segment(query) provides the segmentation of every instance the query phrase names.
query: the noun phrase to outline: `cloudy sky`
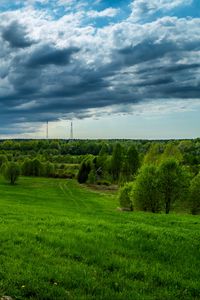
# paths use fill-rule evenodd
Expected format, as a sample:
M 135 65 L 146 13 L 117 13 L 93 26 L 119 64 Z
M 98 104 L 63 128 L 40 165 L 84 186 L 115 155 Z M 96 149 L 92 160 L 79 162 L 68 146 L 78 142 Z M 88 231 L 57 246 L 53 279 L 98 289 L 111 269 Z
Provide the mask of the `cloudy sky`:
M 70 133 L 70 120 L 73 120 L 75 138 L 187 138 L 200 136 L 200 0 L 40 0 L 0 0 L 0 137 L 45 137 L 45 121 L 49 121 L 49 137 L 68 138 Z

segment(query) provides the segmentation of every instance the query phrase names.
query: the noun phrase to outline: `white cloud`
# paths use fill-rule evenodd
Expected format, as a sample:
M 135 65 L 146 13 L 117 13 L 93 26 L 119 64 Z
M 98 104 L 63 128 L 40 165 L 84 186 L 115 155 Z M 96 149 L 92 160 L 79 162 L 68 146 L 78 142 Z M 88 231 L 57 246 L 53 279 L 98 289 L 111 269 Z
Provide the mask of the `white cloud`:
M 91 18 L 95 18 L 110 17 L 114 17 L 118 14 L 119 10 L 119 9 L 112 8 L 108 8 L 106 9 L 105 9 L 101 11 L 96 11 L 92 10 L 87 13 L 87 16 Z
M 134 0 L 131 5 L 132 11 L 131 17 L 135 19 L 135 20 L 139 20 L 139 19 L 143 20 L 150 15 L 151 15 L 158 11 L 164 11 L 166 12 L 171 10 L 177 7 L 182 6 L 189 5 L 191 4 L 193 0 L 175 0 L 171 1 L 167 0 Z

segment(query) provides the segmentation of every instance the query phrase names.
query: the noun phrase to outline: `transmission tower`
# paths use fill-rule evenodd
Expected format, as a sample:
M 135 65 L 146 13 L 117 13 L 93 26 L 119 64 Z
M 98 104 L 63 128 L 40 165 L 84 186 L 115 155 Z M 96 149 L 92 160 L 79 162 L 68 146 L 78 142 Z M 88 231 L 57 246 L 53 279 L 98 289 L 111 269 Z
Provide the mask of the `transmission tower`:
M 71 126 L 70 135 L 70 139 L 73 140 L 73 122 L 71 122 Z
M 46 139 L 48 139 L 49 135 L 49 130 L 48 125 L 49 125 L 47 120 L 46 127 Z

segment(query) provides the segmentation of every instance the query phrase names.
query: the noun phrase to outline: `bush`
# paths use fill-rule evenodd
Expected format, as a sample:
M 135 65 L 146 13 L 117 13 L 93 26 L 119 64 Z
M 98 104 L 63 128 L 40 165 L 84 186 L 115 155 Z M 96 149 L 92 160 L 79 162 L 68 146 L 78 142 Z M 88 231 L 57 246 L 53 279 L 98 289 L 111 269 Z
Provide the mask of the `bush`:
M 144 165 L 141 169 L 139 173 L 136 178 L 133 191 L 134 202 L 137 208 L 144 211 L 150 211 L 154 213 L 159 212 L 161 209 L 161 202 L 160 195 L 161 197 L 158 187 L 158 180 L 157 167 L 153 165 Z
M 200 173 L 194 177 L 191 182 L 189 190 L 189 203 L 190 209 L 192 214 L 200 214 Z
M 18 164 L 13 162 L 8 162 L 8 163 L 4 165 L 3 170 L 3 174 L 6 180 L 7 180 L 11 183 L 10 184 L 14 185 L 18 178 L 20 174 L 20 168 Z
M 133 184 L 134 183 L 128 182 L 130 183 L 126 183 L 123 187 L 120 188 L 119 193 L 119 197 L 118 197 L 119 199 L 120 207 L 127 209 L 133 210 L 133 204 L 131 192 L 132 192 Z

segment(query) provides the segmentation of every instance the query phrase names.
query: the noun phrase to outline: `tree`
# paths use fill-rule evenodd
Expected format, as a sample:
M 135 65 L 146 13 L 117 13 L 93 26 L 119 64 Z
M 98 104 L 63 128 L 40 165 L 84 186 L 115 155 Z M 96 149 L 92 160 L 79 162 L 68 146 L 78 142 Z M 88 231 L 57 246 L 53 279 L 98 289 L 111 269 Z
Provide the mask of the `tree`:
M 93 165 L 92 168 L 89 174 L 88 175 L 88 181 L 87 179 L 88 183 L 92 184 L 96 183 L 97 179 L 96 178 L 96 171 L 94 167 Z
M 31 163 L 32 169 L 32 175 L 35 176 L 41 176 L 43 173 L 43 165 L 41 161 L 38 159 L 36 158 L 32 160 L 32 165 Z
M 120 175 L 122 164 L 122 148 L 120 143 L 117 143 L 114 148 L 112 155 L 111 162 L 111 171 L 113 178 L 114 181 L 118 181 Z
M 183 160 L 183 156 L 181 152 L 177 146 L 172 142 L 168 142 L 166 146 L 162 155 L 162 160 L 164 160 L 170 158 L 175 158 L 176 160 L 181 162 Z
M 10 184 L 14 185 L 20 174 L 20 168 L 18 164 L 14 162 L 8 162 L 3 169 L 3 174 L 6 180 L 7 180 L 11 183 Z
M 172 158 L 169 158 L 161 163 L 158 174 L 159 182 L 159 189 L 162 195 L 163 203 L 164 201 L 165 211 L 167 215 L 169 213 L 171 209 L 171 205 L 177 200 L 181 198 L 187 185 L 187 177 L 183 169 L 178 162 L 178 161 Z
M 189 203 L 190 209 L 192 214 L 199 214 L 200 212 L 200 173 L 194 177 L 191 182 L 189 190 Z
M 124 208 L 125 209 L 131 210 L 132 212 L 133 208 L 133 203 L 131 194 L 133 186 L 133 183 L 129 182 L 130 183 L 125 183 L 125 185 L 121 187 L 119 191 L 119 195 L 118 200 L 119 198 L 120 207 Z
M 55 173 L 55 168 L 53 163 L 47 162 L 44 164 L 44 175 L 47 177 L 52 177 Z
M 107 144 L 103 143 L 100 151 L 99 154 L 94 161 L 95 166 L 96 170 L 97 177 L 101 177 L 100 178 L 104 177 L 104 175 L 108 170 L 107 160 L 108 156 L 109 149 Z
M 8 161 L 7 156 L 2 154 L 1 156 L 0 154 L 0 171 L 2 166 L 2 165 L 7 163 Z
M 144 158 L 144 164 L 159 164 L 161 157 L 161 155 L 163 151 L 163 145 L 159 143 L 152 143 L 149 150 L 148 151 L 145 157 Z
M 154 165 L 144 165 L 140 170 L 140 171 L 136 178 L 133 191 L 133 196 L 135 205 L 141 210 L 148 211 L 150 211 L 154 213 L 159 212 L 161 209 L 161 202 L 160 195 L 161 197 L 158 187 L 158 174 L 157 167 Z
M 32 174 L 32 160 L 31 160 L 27 158 L 26 158 L 23 163 L 21 168 L 22 170 L 22 175 L 27 176 L 31 176 Z
M 94 160 L 93 156 L 89 155 L 82 161 L 82 162 L 80 166 L 79 171 L 77 177 L 78 182 L 81 183 L 85 183 L 88 179 L 89 174 L 93 167 L 93 160 Z
M 126 156 L 124 160 L 123 170 L 123 174 L 125 181 L 131 181 L 136 173 L 139 167 L 139 156 L 137 151 L 133 145 L 131 146 L 130 146 L 127 152 Z
M 105 156 L 106 154 L 106 157 L 109 153 L 109 149 L 108 145 L 104 142 L 102 144 L 101 150 L 100 148 L 99 156 Z

